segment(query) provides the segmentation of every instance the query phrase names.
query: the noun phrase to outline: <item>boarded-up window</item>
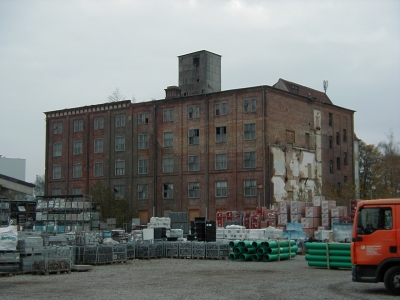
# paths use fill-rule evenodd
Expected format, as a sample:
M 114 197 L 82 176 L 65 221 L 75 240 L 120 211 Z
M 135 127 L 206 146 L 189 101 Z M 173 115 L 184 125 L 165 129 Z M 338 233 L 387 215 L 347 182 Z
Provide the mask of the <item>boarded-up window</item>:
M 289 143 L 294 143 L 295 141 L 295 135 L 294 131 L 286 130 L 286 141 Z

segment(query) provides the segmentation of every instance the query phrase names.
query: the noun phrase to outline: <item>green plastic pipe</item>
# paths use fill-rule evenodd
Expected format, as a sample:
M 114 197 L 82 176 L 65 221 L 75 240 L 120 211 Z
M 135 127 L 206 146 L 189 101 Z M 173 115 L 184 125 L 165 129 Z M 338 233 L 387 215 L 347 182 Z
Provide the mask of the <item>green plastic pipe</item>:
M 245 248 L 240 247 L 236 247 L 232 249 L 234 250 L 233 251 L 235 254 L 239 254 L 243 253 L 243 249 Z
M 332 268 L 352 268 L 352 263 L 340 262 L 330 262 L 329 266 Z M 308 265 L 310 266 L 321 267 L 327 267 L 328 265 L 326 261 L 325 262 L 319 261 L 308 261 Z
M 261 246 L 262 242 L 263 241 L 253 241 L 252 243 L 252 247 L 257 248 Z
M 240 254 L 232 253 L 231 254 L 230 253 L 228 257 L 229 259 L 230 260 L 235 260 L 239 259 Z
M 244 240 L 246 241 L 240 241 L 238 246 L 244 248 L 248 247 L 252 247 L 252 241 Z
M 298 246 L 291 246 L 293 247 L 288 248 L 290 247 L 271 248 L 268 248 L 267 250 L 267 254 L 272 254 L 285 253 L 289 253 L 289 248 L 290 250 L 290 252 L 297 252 L 298 250 Z
M 262 255 L 257 254 L 253 254 L 252 257 L 252 261 L 256 262 L 261 260 L 262 259 Z
M 262 254 L 267 254 L 269 249 L 271 248 L 259 247 L 257 249 L 257 254 L 264 255 Z
M 263 261 L 266 262 L 278 260 L 278 257 L 280 256 L 276 255 L 264 254 L 263 257 Z
M 340 256 L 350 256 L 351 254 L 350 250 L 330 250 L 328 251 L 329 255 Z M 326 255 L 326 250 L 318 249 L 309 249 L 308 252 L 308 254 L 315 255 Z
M 331 250 L 350 250 L 350 243 L 328 243 L 328 249 Z M 327 249 L 327 243 L 321 243 L 317 242 L 315 243 L 305 243 L 306 250 L 307 249 Z
M 265 246 L 269 248 L 277 248 L 279 243 L 279 247 L 289 247 L 289 242 L 291 247 L 292 246 L 296 245 L 296 242 L 294 240 L 286 241 L 285 240 L 281 241 L 277 242 L 279 241 L 272 240 L 274 241 L 271 241 L 265 242 Z
M 282 253 L 284 254 L 280 254 L 279 257 L 280 260 L 285 260 L 291 258 L 296 257 L 296 253 Z
M 239 259 L 242 261 L 247 261 L 252 260 L 252 256 L 255 254 L 246 254 L 242 253 L 241 255 L 240 253 Z
M 351 259 L 350 254 L 348 257 L 344 256 L 328 256 L 330 257 L 321 255 L 316 255 L 306 254 L 305 259 L 307 261 L 325 261 L 325 262 L 329 259 L 329 261 L 332 262 L 351 262 Z
M 240 240 L 234 240 L 229 242 L 229 247 L 232 249 L 239 246 L 239 244 Z
M 256 254 L 257 252 L 257 248 L 251 247 L 247 247 L 243 249 L 243 253 L 248 254 Z

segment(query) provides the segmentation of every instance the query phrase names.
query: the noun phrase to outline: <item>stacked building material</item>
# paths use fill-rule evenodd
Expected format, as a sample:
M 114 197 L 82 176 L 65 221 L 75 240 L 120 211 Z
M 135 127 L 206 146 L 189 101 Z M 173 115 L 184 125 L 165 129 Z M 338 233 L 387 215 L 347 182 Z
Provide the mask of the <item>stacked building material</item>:
M 44 255 L 43 257 L 44 249 L 44 242 L 42 236 L 37 233 L 19 232 L 17 248 L 20 253 L 20 271 L 25 272 L 32 272 L 34 261 L 39 261 L 44 260 Z
M 171 225 L 170 226 L 171 229 L 180 229 L 182 230 L 184 235 L 186 235 L 189 233 L 189 229 L 188 216 L 187 212 L 170 212 L 169 215 Z
M 350 243 L 305 243 L 305 246 L 308 251 L 308 254 L 306 254 L 305 258 L 309 266 L 319 267 L 334 268 L 351 268 L 352 266 L 351 260 Z
M 286 238 L 290 240 L 295 240 L 308 238 L 306 232 L 303 231 L 302 223 L 290 222 L 289 221 L 286 225 L 286 231 L 283 232 L 283 238 Z
M 197 242 L 195 241 L 190 243 L 192 243 L 192 253 L 191 257 L 194 258 L 205 258 L 206 256 L 206 243 L 202 242 Z
M 229 257 L 230 251 L 229 245 L 228 243 L 216 242 L 208 242 L 210 243 L 206 243 L 206 255 L 205 253 L 206 258 L 217 259 L 226 259 Z
M 180 242 L 179 245 L 179 257 L 182 258 L 192 258 L 192 250 L 193 242 Z
M 162 217 L 164 218 L 158 217 L 152 217 L 151 216 L 150 221 L 147 225 L 148 228 L 161 228 L 163 227 L 169 229 L 171 228 L 171 220 L 170 218 Z
M 288 201 L 282 201 L 278 203 L 279 210 L 278 221 L 278 225 L 282 225 L 286 224 L 289 220 L 290 212 L 290 202 Z
M 299 201 L 294 201 L 290 203 L 290 222 L 302 223 L 301 222 L 301 217 L 302 219 L 305 215 L 306 203 L 307 205 L 310 204 L 305 202 Z
M 130 243 L 128 244 L 127 245 L 127 259 L 134 259 L 135 257 L 135 245 Z
M 68 246 L 48 246 L 50 247 L 45 247 L 43 255 L 43 259 L 35 259 L 33 263 L 32 269 L 32 273 L 37 274 L 44 274 L 65 272 L 69 273 L 71 272 L 72 258 L 72 249 Z
M 165 250 L 164 248 L 165 257 L 170 258 L 178 258 L 179 256 L 179 242 L 168 242 L 166 243 L 165 244 Z
M 0 272 L 12 273 L 16 273 L 19 272 L 20 266 L 20 255 L 19 251 L 1 250 L 0 251 Z
M 321 206 L 322 210 L 321 217 L 321 226 L 331 226 L 331 210 L 336 207 L 336 201 L 332 200 L 324 200 L 322 201 L 321 202 Z
M 136 251 L 135 249 L 136 257 L 137 258 L 142 259 L 161 258 L 163 257 L 164 247 L 163 248 L 163 243 L 151 243 L 148 241 L 139 241 L 135 244 L 136 246 Z

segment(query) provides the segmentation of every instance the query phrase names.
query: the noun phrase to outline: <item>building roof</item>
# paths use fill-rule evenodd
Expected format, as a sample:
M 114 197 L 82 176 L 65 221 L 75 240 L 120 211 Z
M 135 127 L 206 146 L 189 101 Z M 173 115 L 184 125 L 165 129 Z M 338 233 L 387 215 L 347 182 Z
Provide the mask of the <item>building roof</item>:
M 1 174 L 0 173 L 0 178 L 10 182 L 12 182 L 23 185 L 29 187 L 33 188 L 33 187 L 37 186 L 35 184 L 29 183 L 18 179 Z
M 306 97 L 319 102 L 324 103 L 333 104 L 329 98 L 326 93 L 316 90 L 310 88 L 296 83 L 285 80 L 281 78 L 280 78 L 277 83 L 273 85 L 273 87 L 290 92 L 291 93 Z

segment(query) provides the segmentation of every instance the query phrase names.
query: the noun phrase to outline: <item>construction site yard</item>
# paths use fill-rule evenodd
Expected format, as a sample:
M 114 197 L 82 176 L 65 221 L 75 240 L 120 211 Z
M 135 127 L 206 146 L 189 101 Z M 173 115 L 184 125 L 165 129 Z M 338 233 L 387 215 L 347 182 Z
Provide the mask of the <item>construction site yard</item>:
M 36 275 L 28 274 L 0 277 L 0 296 L 1 300 L 42 299 L 94 299 L 98 300 L 119 299 L 160 299 L 164 300 L 197 299 L 289 299 L 297 300 L 306 299 L 396 299 L 386 291 L 383 283 L 354 283 L 351 279 L 351 271 L 347 269 L 332 269 L 309 267 L 303 256 L 298 256 L 289 260 L 270 262 L 253 262 L 233 261 L 226 259 L 211 260 L 207 259 L 175 259 L 171 258 L 153 259 L 139 259 L 129 260 L 125 263 L 111 264 L 95 266 L 90 271 L 43 275 Z

